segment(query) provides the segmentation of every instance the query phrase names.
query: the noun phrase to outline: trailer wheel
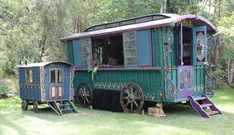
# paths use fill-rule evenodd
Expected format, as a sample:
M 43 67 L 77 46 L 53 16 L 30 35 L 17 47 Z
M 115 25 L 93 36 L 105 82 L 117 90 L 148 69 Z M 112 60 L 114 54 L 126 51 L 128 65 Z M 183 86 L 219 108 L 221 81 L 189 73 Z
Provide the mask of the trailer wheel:
M 134 83 L 130 83 L 126 85 L 125 85 L 121 92 L 120 93 L 120 102 L 122 107 L 125 113 L 126 112 L 130 112 L 135 113 L 139 112 L 142 108 L 144 103 L 144 94 L 142 90 L 139 85 L 138 85 Z
M 21 103 L 21 106 L 22 110 L 27 110 L 28 108 L 28 102 L 25 100 L 24 99 Z
M 35 113 L 38 113 L 38 102 L 36 100 L 33 104 L 33 109 Z
M 77 95 L 78 99 L 77 99 L 79 104 L 83 107 L 89 107 L 91 105 L 93 97 L 92 89 L 85 83 L 82 83 L 78 86 L 77 91 Z

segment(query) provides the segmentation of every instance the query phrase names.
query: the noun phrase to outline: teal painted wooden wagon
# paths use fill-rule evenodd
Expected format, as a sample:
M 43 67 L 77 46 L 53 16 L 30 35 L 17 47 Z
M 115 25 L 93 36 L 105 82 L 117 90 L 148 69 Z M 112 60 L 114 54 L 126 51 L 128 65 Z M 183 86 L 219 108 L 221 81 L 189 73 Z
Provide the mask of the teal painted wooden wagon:
M 207 49 L 207 38 L 216 32 L 215 26 L 209 21 L 201 16 L 193 15 L 159 14 L 155 14 L 146 16 L 104 24 L 93 26 L 83 32 L 62 38 L 61 40 L 64 44 L 66 54 L 69 62 L 74 64 L 75 68 L 74 84 L 75 92 L 75 97 L 84 105 L 90 105 L 93 97 L 92 92 L 96 89 L 102 89 L 120 92 L 120 102 L 124 111 L 129 112 L 137 112 L 141 110 L 145 101 L 151 101 L 157 103 L 178 103 L 190 101 L 191 104 L 200 115 L 207 118 L 211 115 L 221 113 L 207 97 L 213 96 L 214 83 L 207 72 L 207 58 L 208 54 Z M 96 69 L 93 67 L 98 67 L 97 73 L 88 72 L 89 69 Z M 212 108 L 209 113 L 204 110 L 208 107 Z
M 43 103 L 47 103 L 58 115 L 62 115 L 64 111 L 70 111 L 77 112 L 77 111 L 71 100 L 73 100 L 72 80 L 73 72 L 73 67 L 72 65 L 65 62 L 44 62 L 40 63 L 35 63 L 20 65 L 19 68 L 19 81 L 20 97 L 22 100 L 22 107 L 23 111 L 28 109 L 28 105 L 33 105 L 33 110 L 38 113 L 38 105 Z

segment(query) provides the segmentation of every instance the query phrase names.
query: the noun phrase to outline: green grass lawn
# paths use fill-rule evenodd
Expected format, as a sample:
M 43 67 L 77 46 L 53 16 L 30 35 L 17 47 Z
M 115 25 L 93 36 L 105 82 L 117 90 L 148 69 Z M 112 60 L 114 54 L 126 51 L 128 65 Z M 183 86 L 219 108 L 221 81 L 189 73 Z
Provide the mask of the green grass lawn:
M 62 134 L 71 135 L 81 135 L 85 134 L 94 135 L 103 135 L 118 134 L 122 135 L 129 134 L 138 135 L 136 134 L 153 135 L 173 134 L 184 135 L 192 134 L 197 135 L 234 135 L 234 89 L 224 89 L 216 91 L 215 96 L 212 100 L 223 113 L 223 115 L 217 115 L 213 116 L 209 119 L 199 117 L 195 111 L 188 106 L 180 105 L 171 105 L 165 108 L 165 112 L 168 116 L 164 118 L 157 118 L 145 115 L 122 113 L 116 113 L 105 111 L 90 109 L 86 109 L 78 107 L 79 113 L 67 113 L 62 116 L 58 116 L 49 108 L 40 109 L 39 113 L 34 113 L 31 106 L 28 111 L 22 111 L 20 107 L 20 99 L 15 97 L 16 98 L 0 99 L 0 135 L 15 135 L 20 134 L 35 135 L 54 134 L 58 135 Z

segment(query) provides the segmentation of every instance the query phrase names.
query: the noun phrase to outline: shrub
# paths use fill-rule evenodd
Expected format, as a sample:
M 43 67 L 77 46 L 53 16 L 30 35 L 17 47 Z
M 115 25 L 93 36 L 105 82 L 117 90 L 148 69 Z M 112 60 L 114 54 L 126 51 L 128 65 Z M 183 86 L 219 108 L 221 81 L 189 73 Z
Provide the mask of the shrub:
M 7 86 L 4 85 L 0 86 L 0 98 L 5 97 L 7 97 L 10 92 L 10 88 Z
M 226 77 L 226 73 L 223 69 L 219 68 L 216 68 L 212 73 L 215 81 L 216 83 L 216 87 L 219 88 L 224 87 L 228 87 L 227 78 Z

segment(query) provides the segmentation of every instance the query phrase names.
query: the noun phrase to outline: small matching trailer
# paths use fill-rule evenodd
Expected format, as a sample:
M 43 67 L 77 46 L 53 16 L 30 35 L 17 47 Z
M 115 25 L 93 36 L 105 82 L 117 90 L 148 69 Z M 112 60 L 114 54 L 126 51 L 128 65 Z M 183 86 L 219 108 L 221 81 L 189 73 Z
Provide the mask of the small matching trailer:
M 73 78 L 73 67 L 72 65 L 65 62 L 44 62 L 40 63 L 36 63 L 21 65 L 19 67 L 19 78 L 20 98 L 22 99 L 22 103 L 21 105 L 23 110 L 27 110 L 28 109 L 28 105 L 33 105 L 33 110 L 38 113 L 38 105 L 43 103 L 47 103 L 58 115 L 62 115 L 64 111 L 69 111 L 77 112 L 76 108 L 75 107 L 71 101 L 73 98 L 72 80 Z
M 210 37 L 216 33 L 216 28 L 210 21 L 200 16 L 196 15 L 158 14 L 146 16 L 93 26 L 81 33 L 71 35 L 60 39 L 64 44 L 66 54 L 69 62 L 75 66 L 75 72 L 73 84 L 75 91 L 74 97 L 83 105 L 92 105 L 93 91 L 96 89 L 115 91 L 120 93 L 119 101 L 124 111 L 129 112 L 139 112 L 146 101 L 151 101 L 160 106 L 164 103 L 174 103 L 189 102 L 194 109 L 203 117 L 209 118 L 212 115 L 221 113 L 217 107 L 207 98 L 213 96 L 214 82 L 208 73 L 207 64 L 208 66 L 208 45 L 213 43 Z M 91 69 L 94 72 L 87 72 Z M 21 87 L 25 87 L 23 84 Z M 204 108 L 210 108 L 209 110 Z

